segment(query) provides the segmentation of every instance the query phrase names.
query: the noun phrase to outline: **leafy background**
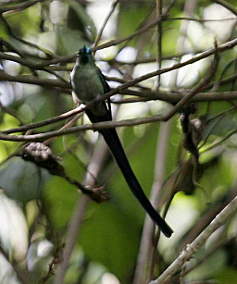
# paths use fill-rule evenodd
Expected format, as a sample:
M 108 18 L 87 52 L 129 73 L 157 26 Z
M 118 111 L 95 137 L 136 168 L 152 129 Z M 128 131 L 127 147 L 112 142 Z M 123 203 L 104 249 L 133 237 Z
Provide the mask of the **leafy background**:
M 93 45 L 100 29 L 113 4 L 113 1 L 75 1 L 42 1 L 1 1 L 0 32 L 0 57 L 1 71 L 14 76 L 13 82 L 0 79 L 1 108 L 0 121 L 1 131 L 53 117 L 74 108 L 68 85 L 69 73 L 73 66 L 75 53 L 84 45 Z M 62 261 L 62 255 L 69 224 L 72 220 L 77 207 L 83 197 L 78 188 L 63 177 L 56 176 L 34 163 L 23 159 L 18 153 L 24 144 L 0 140 L 0 187 L 0 238 L 1 242 L 0 265 L 0 283 L 56 283 L 58 267 Z M 183 146 L 183 136 L 178 114 L 168 122 L 169 133 L 166 140 L 166 158 L 163 164 L 165 170 L 161 190 L 166 202 L 165 192 L 170 192 L 177 185 L 176 191 L 167 215 L 167 220 L 175 232 L 171 239 L 160 238 L 158 250 L 159 261 L 155 262 L 156 269 L 161 272 L 177 255 L 186 242 L 199 233 L 194 231 L 200 219 L 205 228 L 204 216 L 210 217 L 220 207 L 236 194 L 236 104 L 234 99 L 224 101 L 201 102 L 196 104 L 197 111 L 193 116 L 203 122 L 200 146 L 202 175 L 194 185 L 192 178 L 192 157 Z M 96 185 L 103 186 L 110 195 L 110 200 L 103 203 L 88 202 L 66 272 L 64 283 L 132 283 L 136 265 L 144 220 L 144 213 L 129 191 L 119 171 L 107 150 L 103 163 L 95 180 Z M 162 22 L 162 68 L 192 57 L 200 52 L 213 47 L 215 39 L 218 45 L 236 38 L 236 25 L 237 5 L 235 0 L 228 1 L 228 7 L 224 8 L 225 1 L 179 1 L 163 2 L 163 10 L 171 4 L 168 14 Z M 109 78 L 111 87 L 118 87 L 120 80 L 129 80 L 157 69 L 157 25 L 142 34 L 107 48 L 96 51 L 97 63 Z M 228 223 L 213 234 L 204 248 L 195 255 L 194 260 L 202 263 L 185 276 L 185 281 L 197 280 L 199 284 L 211 279 L 215 283 L 236 283 L 236 216 L 232 216 Z M 131 127 L 125 127 L 118 130 L 133 168 L 148 196 L 156 179 L 157 148 L 162 136 L 160 122 Z M 97 132 L 87 131 L 59 137 L 50 141 L 49 146 L 69 177 L 83 183 L 93 152 L 100 151 Z M 115 39 L 125 38 L 155 19 L 157 1 L 124 1 L 119 1 L 100 39 L 99 45 Z M 187 92 L 208 73 L 213 62 L 210 57 L 161 76 L 160 93 L 176 95 Z M 228 92 L 236 93 L 236 47 L 219 54 L 220 60 L 215 76 L 212 80 L 212 88 L 207 86 L 206 91 L 221 94 Z M 159 113 L 166 113 L 172 106 L 167 98 L 167 103 L 157 100 L 112 106 L 118 110 L 117 118 L 122 119 L 153 116 Z M 38 83 L 25 84 L 20 80 L 21 76 L 32 79 L 56 79 L 65 85 L 61 88 Z M 153 77 L 130 90 L 151 92 L 157 90 L 157 78 Z M 32 131 L 38 133 L 60 128 L 65 122 L 59 122 Z M 40 68 L 39 64 L 48 60 L 64 58 L 61 62 Z M 22 59 L 26 64 L 20 64 L 13 60 L 6 60 L 5 55 L 11 55 Z M 126 95 L 115 95 L 115 100 L 135 97 Z M 173 178 L 177 173 L 181 183 L 173 184 Z M 194 18 L 202 21 L 185 21 L 184 17 Z M 76 121 L 78 125 L 89 122 L 85 119 Z M 223 84 L 219 82 L 232 76 L 234 78 Z M 140 64 L 128 64 L 135 60 L 142 60 Z M 169 283 L 181 283 L 177 277 Z M 219 20 L 204 22 L 203 18 Z M 222 143 L 214 145 L 222 139 Z

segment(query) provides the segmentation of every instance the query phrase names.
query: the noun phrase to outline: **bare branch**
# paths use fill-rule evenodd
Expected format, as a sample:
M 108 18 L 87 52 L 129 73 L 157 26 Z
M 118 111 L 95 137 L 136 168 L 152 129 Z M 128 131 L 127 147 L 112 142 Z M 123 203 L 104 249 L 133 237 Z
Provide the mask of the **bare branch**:
M 154 233 L 155 231 L 154 224 L 148 216 L 146 216 L 140 243 L 139 252 L 136 266 L 134 279 L 133 284 L 139 284 L 145 283 L 147 279 L 146 274 L 148 269 L 151 264 L 152 254 L 153 249 L 151 248 L 154 246 L 153 239 Z M 150 199 L 155 208 L 157 208 L 157 203 L 159 194 L 163 181 L 165 172 L 167 149 L 168 145 L 167 141 L 169 137 L 170 133 L 171 123 L 169 122 L 167 123 L 163 123 L 160 128 L 159 135 L 157 142 L 156 159 L 155 163 L 154 176 L 154 181 L 152 186 L 152 190 L 150 195 Z
M 103 100 L 107 99 L 113 95 L 121 91 L 137 84 L 138 83 L 158 75 L 169 72 L 176 69 L 183 67 L 198 61 L 212 55 L 216 52 L 222 52 L 226 50 L 230 49 L 237 45 L 237 38 L 220 45 L 216 48 L 212 48 L 201 53 L 197 55 L 190 59 L 180 63 L 175 64 L 172 66 L 148 73 L 144 75 L 127 82 L 112 90 L 100 98 Z M 12 76 L 7 74 L 3 72 L 0 72 L 0 81 L 13 81 L 25 83 L 34 84 L 50 87 L 56 87 L 68 89 L 70 86 L 68 82 L 68 85 L 58 80 L 52 79 L 41 79 L 30 76 L 22 76 L 20 75 L 16 76 Z M 48 64 L 37 64 L 38 68 L 42 68 Z M 57 58 L 53 63 L 59 62 Z M 60 59 L 62 60 L 66 60 L 66 57 Z
M 68 266 L 71 255 L 81 228 L 86 209 L 90 201 L 87 196 L 83 195 L 78 201 L 75 207 L 74 212 L 71 218 L 66 235 L 65 243 L 65 247 L 63 251 L 62 257 L 62 261 L 59 265 L 54 281 L 55 284 L 64 284 L 64 279 Z M 108 149 L 104 143 L 100 139 L 95 148 L 91 159 L 89 164 L 87 173 L 85 177 L 84 183 L 88 184 L 92 186 L 94 185 L 96 176 L 98 175 L 108 152 Z M 92 177 L 93 174 L 93 179 Z
M 237 197 L 235 197 L 214 219 L 210 224 L 192 243 L 187 245 L 186 247 L 175 260 L 157 279 L 150 282 L 149 284 L 158 284 L 165 283 L 165 281 L 169 280 L 173 275 L 179 271 L 184 264 L 185 263 L 191 258 L 200 247 L 204 244 L 214 231 L 215 231 L 220 227 L 225 224 L 226 221 L 233 215 L 236 210 L 237 206 Z
M 237 15 L 237 10 L 234 6 L 227 2 L 223 0 L 213 0 L 213 1 L 229 10 L 234 14 Z
M 18 11 L 23 10 L 27 8 L 32 6 L 33 5 L 37 4 L 37 3 L 45 1 L 46 0 L 35 0 L 31 1 L 26 1 L 22 3 L 18 4 L 14 6 L 15 5 L 11 5 L 4 7 L 4 6 L 0 8 L 0 12 L 1 14 L 6 12 L 14 10 L 14 11 Z
M 232 17 L 231 18 L 227 18 L 211 19 L 201 19 L 189 17 L 174 17 L 172 18 L 167 18 L 163 20 L 166 21 L 174 21 L 178 20 L 193 21 L 202 23 L 209 22 L 219 22 L 232 21 L 236 21 L 236 18 Z
M 67 85 L 66 83 L 56 79 L 45 79 L 32 76 L 25 75 L 21 75 L 13 76 L 6 73 L 0 70 L 0 81 L 21 82 L 19 83 L 22 83 L 33 84 L 45 87 L 53 87 L 66 89 L 70 89 L 70 84 L 68 83 Z
M 99 32 L 95 41 L 94 45 L 95 49 L 100 40 L 102 36 L 104 30 L 106 26 L 106 25 L 108 22 L 119 2 L 119 0 L 117 0 L 112 4 L 111 9 L 104 22 L 102 26 L 100 31 Z

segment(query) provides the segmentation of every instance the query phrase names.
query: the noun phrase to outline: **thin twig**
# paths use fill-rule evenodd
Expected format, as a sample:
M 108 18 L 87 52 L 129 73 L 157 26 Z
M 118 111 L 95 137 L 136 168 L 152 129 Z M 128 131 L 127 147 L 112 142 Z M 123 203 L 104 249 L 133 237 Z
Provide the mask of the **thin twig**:
M 171 18 L 167 18 L 163 20 L 166 21 L 171 21 L 182 20 L 189 21 L 202 22 L 200 23 L 205 22 L 217 22 L 232 21 L 236 21 L 236 18 L 234 17 L 227 18 L 211 19 L 201 19 L 189 17 L 173 17 Z
M 182 271 L 182 276 L 184 276 L 186 275 L 195 269 L 202 264 L 209 258 L 214 254 L 218 251 L 217 250 L 222 248 L 227 244 L 233 240 L 235 240 L 236 236 L 234 234 L 232 237 L 228 237 L 228 239 L 224 238 L 218 238 L 216 243 L 215 243 L 213 247 L 207 249 L 207 250 L 205 253 L 205 255 L 201 256 L 197 261 L 192 263 L 188 265 L 189 266 Z M 223 234 L 226 236 L 225 232 L 220 232 Z M 225 231 L 225 228 L 224 229 Z
M 58 130 L 60 130 L 66 129 L 73 126 L 78 120 L 82 115 L 81 113 L 80 113 L 76 115 Z M 45 141 L 44 140 L 44 144 L 48 144 L 51 143 L 54 138 L 51 138 Z
M 154 180 L 150 196 L 150 200 L 155 207 L 157 207 L 159 193 L 163 182 L 165 171 L 165 166 L 167 158 L 167 149 L 168 145 L 167 141 L 169 137 L 171 122 L 161 124 L 157 144 L 156 156 L 154 174 Z M 150 218 L 147 215 L 146 217 L 144 225 L 140 244 L 138 257 L 136 266 L 134 279 L 133 284 L 142 284 L 146 282 L 147 278 L 146 272 L 150 265 L 152 248 L 153 244 L 154 225 Z
M 22 3 L 18 4 L 14 6 L 13 4 L 11 7 L 11 5 L 4 7 L 4 6 L 0 8 L 0 12 L 1 14 L 9 11 L 18 11 L 23 10 L 32 6 L 40 2 L 46 1 L 44 0 L 34 0 L 32 1 L 26 1 Z
M 68 266 L 69 260 L 75 244 L 76 240 L 77 237 L 80 232 L 81 225 L 84 217 L 85 211 L 89 202 L 89 198 L 85 195 L 83 195 L 78 201 L 68 227 L 68 230 L 66 235 L 65 244 L 65 248 L 63 249 L 62 260 L 55 275 L 54 284 L 62 284 L 64 283 L 64 279 Z
M 158 21 L 160 22 L 157 25 L 157 57 L 158 69 L 161 69 L 162 63 L 162 21 Z M 157 17 L 161 17 L 162 15 L 162 0 L 157 0 L 156 3 Z M 157 83 L 157 90 L 159 89 L 160 85 L 161 77 L 159 73 Z
M 234 46 L 237 44 L 237 39 L 234 40 L 209 50 L 185 62 L 176 64 L 177 65 L 153 72 L 147 74 L 139 77 L 120 86 L 112 90 L 106 94 L 102 96 L 99 100 L 104 100 L 110 98 L 114 94 L 142 81 L 149 78 L 172 70 L 178 66 L 181 67 L 188 64 L 195 62 L 198 58 L 199 60 L 214 53 L 225 50 Z M 128 120 L 121 122 L 116 122 L 112 123 L 114 127 L 134 125 L 153 122 L 162 120 L 165 121 L 169 119 L 186 103 L 195 95 L 206 86 L 212 75 L 211 73 L 210 75 L 194 88 L 190 92 L 187 96 L 183 97 L 169 113 L 163 116 L 159 115 L 152 118 L 146 118 L 135 120 Z M 4 140 L 15 141 L 38 141 L 55 136 L 60 136 L 66 134 L 72 133 L 76 131 L 90 129 L 96 129 L 97 125 L 87 126 L 84 129 L 83 126 L 78 128 L 74 127 L 63 131 L 54 131 L 42 134 L 28 135 L 20 136 L 10 136 L 2 134 L 0 139 Z M 93 101 L 83 108 L 76 113 L 82 112 L 83 111 L 98 101 L 98 100 Z M 98 123 L 98 126 L 103 127 L 112 127 L 109 121 L 105 123 Z M 15 77 L 0 71 L 0 78 L 3 73 L 5 77 Z
M 237 129 L 235 129 L 231 131 L 226 135 L 223 138 L 219 139 L 217 140 L 219 141 L 214 142 L 209 146 L 202 151 L 201 153 L 203 153 L 209 151 L 214 148 L 215 148 L 220 145 L 228 139 L 233 135 L 237 133 Z
M 26 40 L 22 39 L 23 38 L 16 36 L 11 27 L 7 21 L 1 13 L 0 14 L 0 18 L 3 23 L 5 26 L 7 30 L 9 35 L 18 41 L 26 45 L 34 48 L 41 51 L 42 52 L 49 58 L 52 58 L 52 53 L 44 48 L 42 48 L 35 44 Z M 38 0 L 41 1 L 45 1 L 43 0 Z
M 148 26 L 143 27 L 137 31 L 130 35 L 126 37 L 120 39 L 114 40 L 112 40 L 108 42 L 102 44 L 96 47 L 95 50 L 98 50 L 112 46 L 117 45 L 130 40 L 139 35 L 142 34 L 148 30 L 156 26 L 159 21 L 161 21 L 161 19 L 159 16 L 158 18 L 154 20 L 154 21 L 147 25 Z
M 213 2 L 215 2 L 220 5 L 231 11 L 233 14 L 237 15 L 237 10 L 232 4 L 227 2 L 223 0 L 213 0 Z
M 168 67 L 148 73 L 144 75 L 127 82 L 112 90 L 100 98 L 103 100 L 107 99 L 118 92 L 128 88 L 137 84 L 143 81 L 162 74 L 175 70 L 193 63 L 210 56 L 217 52 L 222 52 L 226 50 L 230 49 L 237 45 L 237 38 L 220 45 L 216 48 L 211 48 L 195 56 L 190 59 L 180 63 L 175 64 L 169 67 Z M 63 88 L 67 89 L 70 88 L 69 82 L 68 85 L 58 80 L 48 79 L 41 79 L 36 77 L 28 76 L 12 76 L 7 74 L 3 72 L 0 72 L 0 81 L 10 81 L 34 84 L 50 87 L 54 87 Z M 45 67 L 41 64 L 37 64 L 38 68 Z
M 94 48 L 96 48 L 101 38 L 105 28 L 108 22 L 119 2 L 119 0 L 117 0 L 112 4 L 111 9 L 104 22 L 101 28 L 101 29 L 98 34 L 94 44 Z
M 183 97 L 174 107 L 166 116 L 165 121 L 168 120 L 176 113 L 186 104 L 190 101 L 193 96 L 194 96 L 204 88 L 211 80 L 215 73 L 217 69 L 218 63 L 219 62 L 218 59 L 217 52 L 216 55 L 214 59 L 214 63 L 212 67 L 211 65 L 210 71 L 208 74 L 208 76 L 203 79 L 199 84 L 190 91 L 190 93 Z
M 210 224 L 192 243 L 187 245 L 186 247 L 175 260 L 157 279 L 150 282 L 149 284 L 159 284 L 164 283 L 171 278 L 174 274 L 178 272 L 184 264 L 185 263 L 193 256 L 200 247 L 204 244 L 214 231 L 215 231 L 220 227 L 225 224 L 226 221 L 233 215 L 236 210 L 237 206 L 237 197 L 235 197 L 214 219 Z
M 9 134 L 19 132 L 25 132 L 25 131 L 38 128 L 55 123 L 73 116 L 81 112 L 81 107 L 69 111 L 58 116 L 54 117 L 38 122 L 24 125 L 24 126 L 9 129 L 1 132 L 5 134 Z M 147 98 L 135 98 L 121 99 L 111 102 L 117 104 L 124 103 L 143 102 L 151 100 L 160 100 L 165 101 L 171 103 L 176 103 L 183 98 L 186 94 L 185 92 L 172 94 L 173 93 L 161 93 L 157 94 L 152 92 Z M 235 91 L 233 92 L 216 92 L 200 93 L 196 95 L 191 100 L 191 102 L 199 102 L 218 101 L 237 100 L 237 92 Z M 131 91 L 122 92 L 123 93 L 133 95 L 141 95 L 141 92 Z
M 9 134 L 19 132 L 26 132 L 26 131 L 38 128 L 58 122 L 66 119 L 78 114 L 79 113 L 81 113 L 82 106 L 80 106 L 76 108 L 60 115 L 58 116 L 53 117 L 39 122 L 33 123 L 27 124 L 29 125 L 24 125 L 20 127 L 18 127 L 3 131 L 0 133 Z
M 40 85 L 38 86 L 47 87 L 61 88 L 64 90 L 70 89 L 70 84 L 68 83 L 62 82 L 61 80 L 55 79 L 39 78 L 35 76 L 21 75 L 13 76 L 6 73 L 1 70 L 0 71 L 0 81 L 18 82 L 22 83 Z
M 71 220 L 69 224 L 65 242 L 65 247 L 63 251 L 63 257 L 62 261 L 59 266 L 54 280 L 54 284 L 63 284 L 65 275 L 68 268 L 70 258 L 78 236 L 80 232 L 81 227 L 85 213 L 85 211 L 89 203 L 89 199 L 87 196 L 83 195 L 79 200 L 76 205 Z M 97 145 L 92 156 L 85 179 L 85 183 L 93 186 L 95 181 L 95 177 L 98 175 L 108 151 L 106 145 L 103 143 L 97 143 Z M 91 172 L 94 176 L 92 178 Z
M 138 98 L 132 98 L 132 97 L 121 99 L 111 100 L 112 103 L 117 104 L 131 103 L 151 101 L 154 100 L 159 100 L 164 101 L 168 103 L 175 104 L 179 102 L 184 96 L 188 94 L 186 89 L 182 91 L 176 90 L 178 91 L 174 93 L 166 92 L 159 92 L 159 93 L 152 91 L 147 92 L 143 92 L 131 90 L 127 90 L 119 92 L 121 94 L 134 96 L 138 96 Z M 237 99 L 237 91 L 223 91 L 225 92 L 219 91 L 221 92 L 201 92 L 197 94 L 193 97 L 191 98 L 190 102 L 205 102 L 226 101 L 232 101 Z M 202 90 L 206 89 L 205 85 Z

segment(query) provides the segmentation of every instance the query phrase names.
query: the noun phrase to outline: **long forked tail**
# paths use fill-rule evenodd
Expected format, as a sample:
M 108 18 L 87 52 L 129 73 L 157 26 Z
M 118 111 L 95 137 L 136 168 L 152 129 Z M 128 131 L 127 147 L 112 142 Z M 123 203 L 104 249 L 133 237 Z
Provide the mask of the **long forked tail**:
M 154 222 L 159 226 L 161 231 L 163 232 L 166 237 L 170 237 L 173 231 L 165 221 L 154 208 L 144 193 L 130 165 L 122 146 L 119 138 L 115 129 L 112 128 L 108 129 L 101 129 L 100 132 L 103 136 L 113 155 L 119 167 L 122 172 L 125 179 L 131 190 L 135 196 Z

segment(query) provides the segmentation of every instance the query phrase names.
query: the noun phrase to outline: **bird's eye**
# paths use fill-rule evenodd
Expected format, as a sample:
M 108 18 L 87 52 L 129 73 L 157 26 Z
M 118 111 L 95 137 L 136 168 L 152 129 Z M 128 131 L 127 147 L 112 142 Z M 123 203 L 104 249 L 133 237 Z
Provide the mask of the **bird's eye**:
M 91 53 L 91 49 L 87 47 L 85 50 L 85 51 L 87 54 Z
M 80 49 L 78 53 L 79 55 L 86 54 L 91 54 L 92 51 L 91 48 L 84 46 L 84 47 Z

